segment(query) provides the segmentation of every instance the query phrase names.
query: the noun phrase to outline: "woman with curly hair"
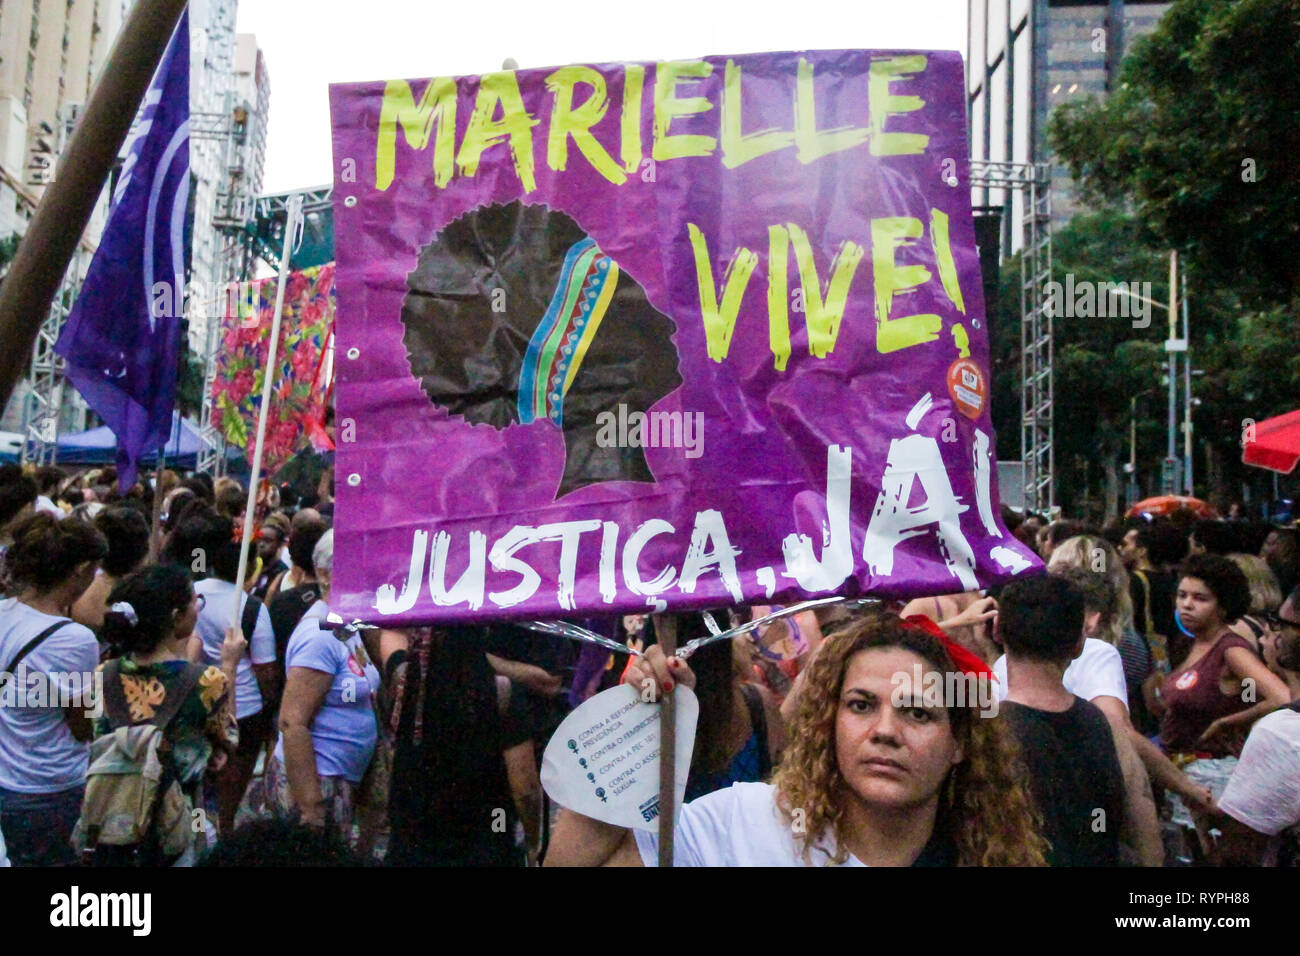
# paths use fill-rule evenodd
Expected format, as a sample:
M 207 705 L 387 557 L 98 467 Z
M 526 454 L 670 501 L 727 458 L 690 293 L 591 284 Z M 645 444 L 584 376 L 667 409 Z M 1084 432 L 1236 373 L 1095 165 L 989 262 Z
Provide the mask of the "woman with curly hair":
M 1160 689 L 1164 710 L 1158 742 L 1173 762 L 1198 785 L 1209 787 L 1217 800 L 1234 770 L 1248 731 L 1255 721 L 1289 702 L 1288 688 L 1257 656 L 1251 644 L 1228 627 L 1249 610 L 1249 586 L 1244 572 L 1227 557 L 1201 553 L 1190 558 L 1181 566 L 1176 601 L 1178 623 L 1194 640 L 1183 664 L 1167 676 Z M 1179 799 L 1173 798 L 1173 823 L 1182 826 L 1197 825 L 1204 846 L 1207 832 L 1203 816 L 1191 813 Z
M 938 700 L 927 688 L 961 686 L 971 683 L 963 668 L 981 666 L 932 627 L 881 614 L 863 618 L 825 642 L 809 668 L 789 732 L 789 746 L 772 784 L 740 783 L 683 806 L 675 834 L 677 865 L 884 865 L 907 866 L 1044 865 L 1047 848 L 1027 790 L 1017 749 L 999 720 L 981 719 L 976 694 Z M 654 834 L 615 827 L 567 811 L 556 826 L 547 865 L 654 865 L 658 845 Z M 695 677 L 683 661 L 666 658 L 654 646 L 629 669 L 626 679 L 635 683 L 649 679 L 669 693 L 677 682 L 692 687 Z M 912 682 L 923 673 L 924 694 Z

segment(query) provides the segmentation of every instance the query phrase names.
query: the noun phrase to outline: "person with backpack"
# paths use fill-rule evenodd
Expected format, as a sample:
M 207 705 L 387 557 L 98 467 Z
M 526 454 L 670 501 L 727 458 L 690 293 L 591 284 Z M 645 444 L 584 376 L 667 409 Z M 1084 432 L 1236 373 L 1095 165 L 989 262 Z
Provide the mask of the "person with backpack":
M 70 619 L 70 608 L 90 584 L 108 545 L 92 524 L 75 518 L 59 521 L 47 514 L 34 514 L 13 528 L 13 542 L 6 555 L 16 595 L 0 602 L 0 822 L 14 866 L 61 866 L 76 862 L 69 842 L 81 803 L 88 762 L 91 721 L 86 715 L 100 648 L 93 632 Z
M 95 720 L 95 737 L 77 838 L 84 855 L 95 866 L 170 866 L 188 852 L 194 839 L 193 812 L 206 768 L 218 768 L 238 747 L 238 732 L 230 692 L 247 645 L 239 629 L 229 629 L 221 647 L 220 668 L 187 660 L 188 643 L 205 600 L 193 587 L 185 570 L 173 565 L 150 566 L 125 577 L 111 592 L 101 634 L 110 644 L 116 657 L 102 666 L 102 715 Z
M 240 545 L 235 539 L 231 521 L 207 507 L 187 515 L 175 531 L 171 544 L 171 558 L 202 577 L 195 584 L 195 591 L 205 599 L 190 646 L 190 661 L 216 664 L 220 661 L 224 642 L 238 599 L 240 627 L 247 642 L 247 653 L 239 662 L 234 684 L 236 714 L 239 724 L 239 748 L 214 780 L 219 829 L 223 834 L 233 829 L 236 813 L 250 782 L 258 758 L 272 732 L 271 716 L 282 685 L 269 613 L 259 600 L 247 594 L 236 594 Z

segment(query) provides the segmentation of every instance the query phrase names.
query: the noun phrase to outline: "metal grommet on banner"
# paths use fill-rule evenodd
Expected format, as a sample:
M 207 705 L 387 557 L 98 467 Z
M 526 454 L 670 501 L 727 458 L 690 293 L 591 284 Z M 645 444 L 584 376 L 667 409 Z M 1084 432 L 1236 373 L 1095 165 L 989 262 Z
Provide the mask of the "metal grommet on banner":
M 358 358 L 360 354 L 360 349 L 354 346 L 348 349 L 346 354 L 348 358 L 354 360 Z
M 355 487 L 361 483 L 361 476 L 357 473 L 353 473 L 349 475 L 347 480 L 349 485 Z
M 351 195 L 344 198 L 344 205 L 349 208 L 355 207 L 357 203 L 357 197 Z

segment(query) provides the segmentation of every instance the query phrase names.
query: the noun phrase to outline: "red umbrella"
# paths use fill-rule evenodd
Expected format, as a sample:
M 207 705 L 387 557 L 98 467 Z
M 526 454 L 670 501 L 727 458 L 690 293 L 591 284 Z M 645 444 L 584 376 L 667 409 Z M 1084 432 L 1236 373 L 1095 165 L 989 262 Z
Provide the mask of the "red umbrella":
M 1294 470 L 1300 457 L 1300 409 L 1289 413 L 1247 426 L 1242 459 L 1244 463 L 1264 468 L 1287 475 Z
M 1145 499 L 1134 504 L 1126 513 L 1126 517 L 1135 517 L 1144 513 L 1150 515 L 1165 515 L 1182 508 L 1190 509 L 1205 518 L 1219 518 L 1217 511 L 1205 501 L 1193 497 L 1174 495 L 1163 495 Z

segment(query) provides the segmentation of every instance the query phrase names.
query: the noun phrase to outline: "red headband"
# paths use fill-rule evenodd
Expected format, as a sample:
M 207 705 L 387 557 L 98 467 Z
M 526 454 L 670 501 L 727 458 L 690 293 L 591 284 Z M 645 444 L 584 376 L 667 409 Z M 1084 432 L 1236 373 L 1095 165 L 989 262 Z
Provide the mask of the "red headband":
M 983 660 L 951 639 L 934 621 L 923 615 L 915 614 L 902 619 L 903 626 L 922 631 L 940 640 L 958 669 L 965 673 L 971 673 L 993 679 L 993 672 Z

